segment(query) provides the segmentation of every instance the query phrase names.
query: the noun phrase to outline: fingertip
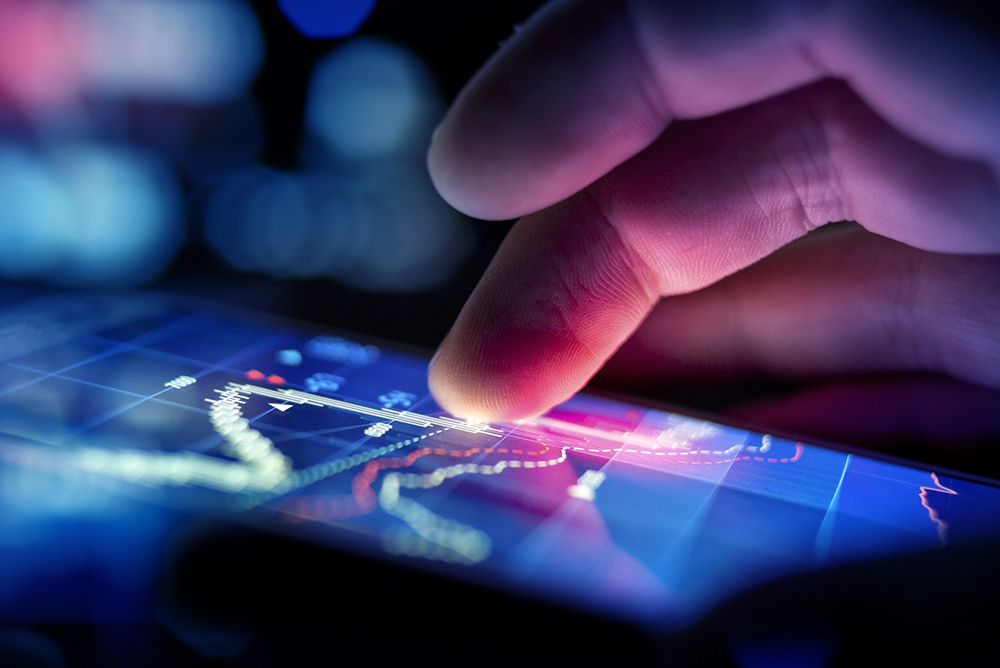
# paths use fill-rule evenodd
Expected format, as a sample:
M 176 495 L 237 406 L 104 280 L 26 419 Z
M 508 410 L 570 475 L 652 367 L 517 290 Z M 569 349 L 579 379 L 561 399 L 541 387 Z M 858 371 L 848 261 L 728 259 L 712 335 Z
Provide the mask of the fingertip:
M 435 359 L 431 364 L 428 377 L 429 388 L 432 396 L 438 405 L 446 412 L 460 419 L 474 420 L 484 422 L 493 422 L 499 420 L 499 415 L 475 401 L 470 401 L 470 393 L 465 391 L 461 382 L 456 382 L 456 378 L 448 370 L 446 364 Z
M 551 406 L 525 405 L 523 401 L 511 401 L 525 395 L 509 387 L 498 387 L 497 378 L 484 373 L 480 365 L 463 363 L 462 355 L 453 353 L 444 344 L 431 361 L 428 378 L 430 392 L 440 407 L 455 417 L 483 422 L 509 422 L 535 416 L 545 412 Z
M 616 349 L 635 330 L 656 299 L 655 278 L 636 263 L 634 253 L 599 213 L 592 198 L 583 196 L 520 220 L 512 229 L 436 355 L 428 373 L 431 393 L 444 409 L 461 417 L 492 421 L 511 421 L 540 415 L 578 392 Z

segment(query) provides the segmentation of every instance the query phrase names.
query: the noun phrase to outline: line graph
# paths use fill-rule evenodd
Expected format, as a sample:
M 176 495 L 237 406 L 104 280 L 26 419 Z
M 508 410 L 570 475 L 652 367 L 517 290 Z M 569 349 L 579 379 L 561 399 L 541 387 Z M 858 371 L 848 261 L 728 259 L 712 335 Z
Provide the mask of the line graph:
M 458 450 L 425 447 L 411 452 L 405 457 L 381 458 L 369 460 L 363 469 L 352 479 L 350 495 L 335 496 L 331 495 L 300 495 L 291 497 L 282 505 L 281 510 L 291 522 L 339 519 L 370 513 L 377 506 L 377 498 L 370 488 L 382 470 L 410 467 L 419 459 L 431 455 L 466 458 L 482 454 L 503 453 L 526 454 L 530 456 L 544 455 L 550 446 L 543 446 L 542 450 L 529 451 L 499 447 L 473 448 Z M 508 467 L 541 468 L 565 461 L 565 448 L 559 460 L 537 462 L 516 460 L 504 460 L 482 470 L 457 471 L 449 467 L 440 467 L 432 475 L 451 477 L 463 472 L 498 473 Z M 446 478 L 442 477 L 439 484 Z
M 238 461 L 228 462 L 208 455 L 141 451 L 119 452 L 82 449 L 77 452 L 78 465 L 85 469 L 148 484 L 185 485 L 200 484 L 228 492 L 254 492 L 269 495 L 285 494 L 448 429 L 491 436 L 503 436 L 503 431 L 482 424 L 382 408 L 377 409 L 295 390 L 274 390 L 253 385 L 229 382 L 222 390 L 214 390 L 218 397 L 204 399 L 210 405 L 209 419 L 214 429 L 224 440 L 222 451 Z M 251 426 L 242 413 L 243 406 L 251 395 L 291 402 L 285 405 L 305 405 L 327 407 L 383 421 L 392 420 L 419 427 L 439 426 L 443 428 L 427 434 L 401 440 L 366 453 L 304 469 L 292 470 L 290 460 L 277 449 L 273 441 Z M 255 503 L 243 501 L 242 505 L 249 507 Z M 271 404 L 282 413 L 288 410 Z
M 56 362 L 23 357 L 0 363 L 12 380 L 0 393 L 0 459 L 17 467 L 68 475 L 84 473 L 91 484 L 153 491 L 151 497 L 234 513 L 337 543 L 346 536 L 376 551 L 476 569 L 505 586 L 573 592 L 597 602 L 620 598 L 623 572 L 668 593 L 671 604 L 697 606 L 694 596 L 718 596 L 777 568 L 812 568 L 818 548 L 833 563 L 844 555 L 929 541 L 935 546 L 970 534 L 960 512 L 975 499 L 959 484 L 925 473 L 887 472 L 882 463 L 662 411 L 582 395 L 540 417 L 512 424 L 489 424 L 458 419 L 438 410 L 426 386 L 426 361 L 341 338 L 322 339 L 291 329 L 224 323 L 189 314 L 121 332 L 102 333 L 78 351 L 59 351 Z M 55 415 L 57 427 L 33 430 L 32 421 Z M 30 420 L 12 421 L 8 416 L 26 406 Z
M 223 439 L 221 451 L 236 461 L 229 461 L 201 453 L 172 453 L 140 450 L 119 452 L 80 447 L 74 454 L 80 468 L 148 485 L 201 486 L 243 495 L 230 503 L 236 508 L 248 509 L 280 496 L 287 495 L 366 463 L 382 467 L 385 455 L 416 444 L 449 430 L 497 438 L 528 430 L 538 424 L 572 434 L 584 431 L 581 427 L 564 421 L 538 419 L 509 428 L 385 408 L 377 408 L 287 388 L 275 389 L 231 381 L 222 389 L 214 389 L 215 398 L 206 398 L 211 426 Z M 242 412 L 247 401 L 254 396 L 285 403 L 268 402 L 269 407 L 284 414 L 293 406 L 327 407 L 377 421 L 376 425 L 390 425 L 394 421 L 418 427 L 438 426 L 436 430 L 399 440 L 377 448 L 294 470 L 290 459 L 279 450 L 273 440 L 252 427 Z M 639 439 L 634 433 L 591 430 L 588 435 L 628 442 L 612 447 L 592 447 L 558 441 L 551 433 L 531 435 L 537 442 L 561 449 L 560 463 L 569 452 L 605 455 L 628 453 L 670 459 L 678 463 L 693 465 L 720 464 L 743 460 L 793 464 L 803 455 L 801 443 L 792 457 L 763 457 L 769 446 L 767 441 L 758 454 L 739 456 L 745 447 L 738 443 L 723 449 L 650 449 L 627 447 L 638 443 L 660 445 L 656 439 Z M 330 497 L 323 502 L 295 501 L 287 510 L 290 515 L 313 521 L 364 514 L 376 507 L 369 480 L 367 493 L 357 492 L 349 500 Z M 546 460 L 507 459 L 486 468 L 440 468 L 436 475 L 450 477 L 464 473 L 495 473 L 507 468 L 541 469 L 553 464 Z M 539 451 L 524 448 L 496 446 L 463 450 L 460 456 L 493 453 L 536 456 Z M 425 489 L 428 478 L 406 477 L 396 481 L 403 488 L 420 488 L 414 481 L 422 480 Z M 415 452 L 455 455 L 460 451 L 435 448 Z M 352 428 L 342 427 L 317 431 L 330 432 Z M 293 508 L 309 508 L 310 512 L 296 513 Z M 416 457 L 411 453 L 401 461 L 414 461 Z M 366 468 L 368 477 L 376 469 Z
M 480 433 L 498 437 L 502 436 L 503 432 L 487 424 L 468 420 L 458 420 L 453 418 L 430 416 L 385 408 L 373 408 L 350 402 L 292 389 L 273 390 L 253 385 L 231 383 L 228 387 L 235 391 L 262 396 L 285 401 L 299 405 L 323 406 L 370 417 L 382 422 L 398 422 L 420 427 L 438 426 L 476 434 Z

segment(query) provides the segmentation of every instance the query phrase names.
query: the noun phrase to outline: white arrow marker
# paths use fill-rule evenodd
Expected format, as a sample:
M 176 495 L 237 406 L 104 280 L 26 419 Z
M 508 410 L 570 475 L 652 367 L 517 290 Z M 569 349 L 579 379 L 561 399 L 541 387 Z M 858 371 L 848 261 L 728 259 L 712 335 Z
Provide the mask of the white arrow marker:
M 270 403 L 269 405 L 274 408 L 282 412 L 286 411 L 292 407 L 290 404 L 282 404 Z

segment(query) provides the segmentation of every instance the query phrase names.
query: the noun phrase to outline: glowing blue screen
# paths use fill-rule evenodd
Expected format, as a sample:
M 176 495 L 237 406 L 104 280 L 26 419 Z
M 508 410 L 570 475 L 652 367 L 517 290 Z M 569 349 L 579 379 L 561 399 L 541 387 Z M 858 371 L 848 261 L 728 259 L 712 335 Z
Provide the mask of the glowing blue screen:
M 164 544 L 181 517 L 202 513 L 229 516 L 390 560 L 401 560 L 468 579 L 642 623 L 673 625 L 689 622 L 733 594 L 775 577 L 838 562 L 923 549 L 997 532 L 1000 492 L 993 486 L 583 394 L 539 418 L 515 424 L 483 424 L 456 419 L 442 412 L 427 392 L 425 359 L 332 332 L 320 332 L 158 297 L 117 300 L 74 296 L 0 317 L 0 506 L 6 524 L 0 562 L 0 617 L 115 618 L 144 615 L 143 596 L 120 593 L 154 578 Z M 67 589 L 103 588 L 105 596 L 64 596 Z M 77 546 L 53 554 L 52 544 Z

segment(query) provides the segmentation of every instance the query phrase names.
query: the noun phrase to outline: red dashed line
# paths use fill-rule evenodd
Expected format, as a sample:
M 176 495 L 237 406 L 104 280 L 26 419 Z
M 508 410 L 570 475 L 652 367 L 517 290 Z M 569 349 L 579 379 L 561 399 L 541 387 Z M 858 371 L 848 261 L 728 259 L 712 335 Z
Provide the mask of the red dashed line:
M 371 512 L 377 505 L 377 499 L 371 487 L 380 472 L 388 468 L 399 468 L 411 466 L 418 458 L 431 454 L 461 458 L 483 453 L 542 455 L 550 449 L 550 445 L 539 441 L 544 448 L 539 451 L 526 451 L 499 447 L 493 448 L 473 448 L 465 450 L 451 450 L 443 448 L 425 448 L 414 451 L 402 458 L 380 458 L 369 461 L 351 482 L 352 495 L 303 495 L 290 498 L 281 510 L 287 521 L 294 523 L 310 520 L 341 519 L 363 515 Z M 727 459 L 704 461 L 694 461 L 680 458 L 660 460 L 685 465 L 715 465 L 747 460 L 774 463 L 794 463 L 800 459 L 804 451 L 803 443 L 797 443 L 794 456 L 785 458 L 766 458 L 758 456 L 746 456 Z M 922 499 L 926 500 L 926 491 L 950 492 L 945 488 L 921 488 Z M 573 446 L 568 449 L 583 452 L 589 452 L 585 448 Z M 648 451 L 639 451 L 638 454 L 661 454 Z M 622 450 L 607 449 L 606 452 L 618 452 Z M 930 519 L 940 522 L 933 513 Z
M 360 516 L 372 512 L 377 505 L 377 498 L 371 487 L 380 472 L 388 468 L 400 468 L 412 466 L 416 460 L 429 454 L 462 458 L 477 454 L 506 453 L 507 448 L 473 448 L 465 450 L 450 450 L 443 448 L 424 448 L 409 453 L 406 457 L 380 458 L 369 461 L 361 472 L 354 477 L 351 484 L 352 495 L 302 495 L 291 498 L 281 509 L 288 522 L 295 523 L 308 520 L 331 519 L 342 519 Z M 541 451 L 529 451 L 525 453 L 532 456 L 542 455 L 551 448 L 545 444 Z M 523 450 L 514 450 L 514 454 L 525 454 Z
M 798 461 L 804 452 L 804 448 L 802 443 L 797 443 L 794 456 L 787 458 L 768 458 L 757 456 L 746 456 L 720 460 L 694 461 L 679 458 L 662 460 L 684 465 L 714 465 L 746 460 L 774 463 L 792 463 Z M 594 449 L 587 449 L 580 447 L 572 446 L 571 450 L 583 452 L 594 452 Z M 651 455 L 662 454 L 650 451 L 636 451 L 636 454 Z M 600 452 L 621 452 L 621 449 L 607 449 Z M 686 453 L 676 453 L 679 454 L 688 454 Z

